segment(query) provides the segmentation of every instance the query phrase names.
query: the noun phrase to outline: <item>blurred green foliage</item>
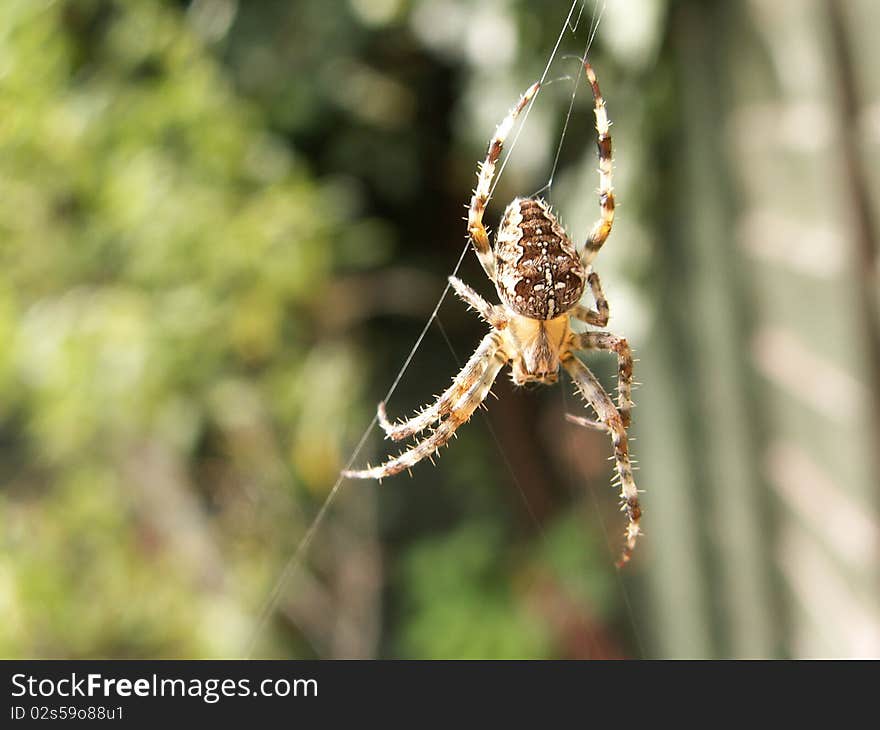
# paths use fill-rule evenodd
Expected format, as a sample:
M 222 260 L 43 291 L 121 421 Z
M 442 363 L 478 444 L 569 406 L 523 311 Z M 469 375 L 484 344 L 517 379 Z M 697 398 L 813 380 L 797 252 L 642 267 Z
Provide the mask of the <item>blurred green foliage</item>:
M 489 656 L 500 658 L 519 658 L 540 657 L 547 649 L 547 637 L 542 635 L 539 625 L 528 616 L 514 599 L 503 561 L 503 541 L 499 539 L 492 524 L 475 522 L 459 529 L 451 535 L 422 541 L 408 554 L 401 577 L 409 592 L 411 605 L 405 606 L 403 655 L 432 659 L 477 659 Z
M 297 528 L 290 503 L 300 485 L 321 494 L 338 470 L 341 428 L 361 382 L 347 347 L 319 342 L 311 312 L 323 295 L 335 263 L 334 239 L 341 225 L 340 213 L 291 147 L 265 127 L 262 111 L 237 95 L 224 71 L 173 5 L 151 2 L 3 3 L 0 46 L 0 234 L 4 275 L 0 281 L 0 400 L 2 404 L 4 550 L 0 566 L 5 617 L 0 634 L 3 655 L 230 655 L 241 651 L 248 607 L 274 571 L 272 535 Z M 318 383 L 323 394 L 318 405 L 309 396 Z M 282 506 L 277 515 L 264 509 L 270 501 Z

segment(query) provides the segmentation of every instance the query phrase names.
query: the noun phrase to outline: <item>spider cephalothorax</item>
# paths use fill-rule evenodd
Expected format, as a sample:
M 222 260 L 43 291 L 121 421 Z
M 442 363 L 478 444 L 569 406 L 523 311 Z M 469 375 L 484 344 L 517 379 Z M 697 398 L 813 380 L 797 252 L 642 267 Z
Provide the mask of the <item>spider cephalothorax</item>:
M 596 77 L 588 61 L 583 65 L 593 93 L 600 164 L 600 215 L 580 253 L 545 201 L 536 198 L 516 199 L 505 210 L 493 249 L 483 219 L 496 166 L 503 144 L 515 121 L 541 87 L 537 83 L 528 89 L 497 129 L 479 173 L 468 216 L 468 232 L 483 269 L 495 285 L 502 304 L 493 306 L 458 278 L 450 277 L 450 283 L 458 295 L 492 327 L 449 388 L 430 406 L 403 423 L 393 424 L 386 416 L 384 404 L 379 404 L 378 419 L 389 438 L 399 441 L 432 428 L 432 432 L 409 449 L 379 466 L 345 473 L 349 477 L 381 479 L 404 471 L 437 451 L 473 413 L 484 400 L 500 370 L 509 363 L 514 383 L 521 385 L 529 382 L 554 383 L 562 366 L 597 416 L 597 420 L 569 417 L 577 423 L 606 432 L 611 436 L 623 508 L 628 518 L 626 542 L 619 564 L 628 562 L 639 534 L 640 507 L 629 456 L 627 432 L 630 422 L 633 360 L 626 340 L 605 331 L 574 332 L 570 325 L 571 318 L 600 329 L 606 325 L 610 314 L 598 277 L 590 264 L 612 229 L 615 202 L 611 184 L 612 164 L 610 126 Z M 591 371 L 574 355 L 581 350 L 614 351 L 618 360 L 618 397 L 616 406 Z M 588 285 L 596 305 L 595 311 L 578 303 Z

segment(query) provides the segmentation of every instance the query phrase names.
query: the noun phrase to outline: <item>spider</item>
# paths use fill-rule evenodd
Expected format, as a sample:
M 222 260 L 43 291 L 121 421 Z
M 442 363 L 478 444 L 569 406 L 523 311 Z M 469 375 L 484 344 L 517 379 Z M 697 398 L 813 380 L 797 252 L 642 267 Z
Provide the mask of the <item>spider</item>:
M 612 146 L 610 124 L 595 73 L 585 58 L 582 63 L 592 90 L 598 138 L 600 215 L 580 253 L 547 203 L 539 198 L 516 198 L 506 207 L 493 249 L 483 220 L 497 163 L 505 140 L 516 120 L 540 88 L 540 82 L 530 86 L 494 132 L 485 161 L 478 166 L 478 181 L 469 205 L 468 234 L 485 274 L 494 284 L 502 304 L 490 304 L 456 276 L 449 279 L 452 288 L 491 328 L 451 385 L 435 402 L 401 424 L 389 422 L 383 402 L 378 405 L 378 419 L 388 438 L 398 442 L 430 429 L 431 433 L 404 452 L 378 466 L 343 473 L 348 477 L 380 480 L 408 469 L 443 446 L 482 404 L 502 367 L 510 364 L 514 384 L 557 382 L 560 366 L 568 372 L 581 395 L 597 415 L 597 421 L 568 415 L 570 421 L 610 434 L 624 513 L 628 519 L 624 547 L 617 566 L 628 563 L 639 535 L 641 510 L 628 451 L 627 430 L 631 422 L 633 361 L 627 340 L 605 331 L 574 332 L 570 325 L 571 318 L 598 328 L 606 327 L 610 309 L 591 263 L 610 233 L 614 218 L 615 201 L 612 189 Z M 615 352 L 618 363 L 618 397 L 616 405 L 587 366 L 574 355 L 577 351 L 597 351 Z M 588 285 L 597 308 L 590 309 L 578 303 Z

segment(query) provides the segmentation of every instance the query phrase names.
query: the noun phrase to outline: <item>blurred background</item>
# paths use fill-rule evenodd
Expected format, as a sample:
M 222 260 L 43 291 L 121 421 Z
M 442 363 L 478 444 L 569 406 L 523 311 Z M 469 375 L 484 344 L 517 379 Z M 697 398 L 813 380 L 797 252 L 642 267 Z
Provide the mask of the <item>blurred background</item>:
M 874 37 L 880 9 L 870 0 L 607 0 L 591 53 L 614 125 L 618 222 L 596 263 L 611 305 L 611 330 L 629 338 L 638 356 L 634 449 L 644 496 L 644 535 L 630 567 L 614 569 L 624 525 L 612 487 L 608 437 L 565 423 L 565 412 L 585 413 L 570 385 L 514 390 L 502 375 L 491 398 L 434 467 L 427 463 L 382 484 L 343 481 L 301 558 L 289 563 L 426 322 L 465 243 L 462 216 L 490 135 L 522 90 L 541 76 L 571 7 L 569 0 L 535 3 L 500 0 L 191 1 L 6 0 L 0 7 L 0 651 L 2 657 L 377 657 L 410 658 L 880 657 L 880 342 L 877 251 L 880 202 L 880 53 Z M 580 89 L 563 135 L 572 86 L 597 7 L 587 0 L 575 12 L 488 210 L 491 225 L 511 198 L 542 189 L 559 161 L 548 195 L 575 240 L 582 240 L 599 210 L 591 95 Z M 446 386 L 485 328 L 451 296 L 444 302 L 388 405 L 392 416 L 406 416 Z M 378 462 L 390 449 L 373 428 L 355 463 Z M 460 275 L 486 296 L 495 296 L 471 253 Z M 609 389 L 615 385 L 613 358 L 587 359 Z

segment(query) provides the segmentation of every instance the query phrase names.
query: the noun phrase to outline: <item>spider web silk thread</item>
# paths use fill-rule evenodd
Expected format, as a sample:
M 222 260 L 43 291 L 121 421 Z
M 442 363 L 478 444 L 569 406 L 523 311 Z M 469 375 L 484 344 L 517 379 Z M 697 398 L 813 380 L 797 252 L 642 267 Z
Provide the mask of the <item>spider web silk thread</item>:
M 339 474 L 331 489 L 294 552 L 288 560 L 263 607 L 245 656 L 251 657 L 265 625 L 280 599 L 282 591 L 299 566 L 325 516 L 340 490 L 344 479 L 343 473 L 351 469 L 364 446 L 370 434 L 378 422 L 378 415 L 375 414 L 361 436 L 346 464 Z M 448 281 L 431 314 L 382 401 L 387 402 L 398 386 L 427 333 L 452 285 Z M 457 274 L 469 249 L 469 240 L 461 253 L 453 271 L 453 276 Z
M 576 97 L 582 86 L 581 81 L 584 72 L 583 61 L 587 56 L 591 48 L 606 8 L 607 2 L 603 0 L 600 11 L 599 6 L 599 0 L 595 0 L 594 4 L 590 30 L 583 54 L 579 59 L 577 75 L 572 83 L 572 90 L 567 111 L 548 180 L 546 184 L 533 193 L 532 197 L 536 197 L 546 191 L 548 202 L 552 203 L 552 195 L 553 185 L 558 167 L 564 142 L 572 115 Z M 586 0 L 581 8 L 581 15 L 585 7 Z M 562 58 L 574 58 L 571 56 L 565 56 Z M 581 18 L 579 13 L 578 22 Z
M 261 610 L 245 654 L 247 658 L 251 657 L 270 617 L 274 612 L 285 588 L 301 565 L 310 545 L 339 493 L 344 482 L 343 472 L 351 468 L 365 445 L 370 434 L 379 421 L 376 414 L 364 431 L 346 463 L 292 554 L 285 564 Z M 451 288 L 448 281 L 433 310 L 383 399 L 386 403 L 396 390 L 437 315 Z M 587 0 L 573 0 L 540 79 L 541 85 L 545 82 L 567 30 L 575 34 L 580 23 Z M 524 113 L 515 134 L 500 166 L 490 189 L 490 198 L 500 180 L 509 159 L 516 148 L 522 130 L 526 123 L 533 104 L 540 93 L 540 88 Z M 592 43 L 601 21 L 602 13 L 596 14 L 595 7 L 599 4 L 596 0 L 585 56 Z M 451 275 L 456 277 L 471 246 L 470 239 L 464 245 Z M 570 106 L 563 131 L 563 136 L 571 114 Z M 580 11 L 572 25 L 572 17 L 580 4 Z M 558 153 L 551 176 L 551 183 L 558 159 Z M 577 92 L 574 88 L 571 105 Z M 529 511 L 534 515 L 529 504 Z
M 525 110 L 518 128 L 507 153 L 502 161 L 489 192 L 490 199 L 499 182 L 509 159 L 517 145 L 520 134 L 526 123 L 529 115 L 534 104 L 540 94 L 567 29 L 574 34 L 578 28 L 587 0 L 580 0 L 581 9 L 573 26 L 571 24 L 571 18 L 578 4 L 578 0 L 573 0 L 565 21 L 539 81 L 540 87 L 533 97 L 532 101 Z M 595 27 L 593 27 L 593 22 L 591 18 L 591 25 L 592 31 L 587 43 L 587 50 L 591 45 L 601 19 L 601 14 L 597 17 L 594 9 Z

